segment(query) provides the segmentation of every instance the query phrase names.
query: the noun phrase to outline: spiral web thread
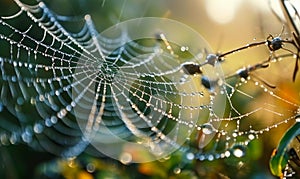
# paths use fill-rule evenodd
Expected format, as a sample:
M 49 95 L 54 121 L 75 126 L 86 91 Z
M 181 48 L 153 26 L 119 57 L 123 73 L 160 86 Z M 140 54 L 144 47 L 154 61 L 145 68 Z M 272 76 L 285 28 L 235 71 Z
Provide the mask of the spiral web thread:
M 240 73 L 228 74 L 231 72 L 224 71 L 226 78 L 209 84 L 220 89 L 215 91 L 199 82 L 202 75 L 191 75 L 184 73 L 182 66 L 186 61 L 196 62 L 208 55 L 204 52 L 194 56 L 188 56 L 175 62 L 168 59 L 189 50 L 180 47 L 171 49 L 163 42 L 155 41 L 144 43 L 137 41 L 131 41 L 120 47 L 119 45 L 131 38 L 124 32 L 112 39 L 99 36 L 89 15 L 77 22 L 84 24 L 78 33 L 70 33 L 60 23 L 72 19 L 65 17 L 58 16 L 50 10 L 41 2 L 35 5 L 27 5 L 15 0 L 20 10 L 13 15 L 1 17 L 0 21 L 1 71 L 1 119 L 0 124 L 1 134 L 1 145 L 25 143 L 38 150 L 46 150 L 52 153 L 66 157 L 77 156 L 89 147 L 89 141 L 83 136 L 82 131 L 78 125 L 78 119 L 88 123 L 84 132 L 106 133 L 102 129 L 108 129 L 121 138 L 138 142 L 140 139 L 159 142 L 176 147 L 183 132 L 189 134 L 184 145 L 180 147 L 181 151 L 187 152 L 188 159 L 211 160 L 228 157 L 232 155 L 239 157 L 243 156 L 249 142 L 257 138 L 264 133 L 283 124 L 294 120 L 299 106 L 295 100 L 286 99 L 280 95 L 280 89 L 271 87 L 256 76 L 241 77 Z M 291 58 L 295 58 L 293 53 L 285 50 L 285 54 L 275 55 L 270 51 L 271 59 L 267 62 L 275 66 Z M 221 116 L 214 111 L 215 93 L 226 98 L 225 114 Z M 252 116 L 256 117 L 264 113 L 271 113 L 275 119 L 267 124 L 257 125 L 252 123 Z M 89 111 L 89 116 L 80 117 L 81 113 L 73 112 L 76 107 Z M 252 106 L 237 110 L 238 100 L 245 100 L 245 106 Z M 257 95 L 266 96 L 269 100 L 263 102 L 255 100 Z M 96 116 L 102 121 L 84 121 L 84 117 L 90 119 Z M 199 120 L 195 122 L 186 117 L 200 115 Z M 285 112 L 275 105 L 278 103 L 286 105 Z M 96 83 L 96 88 L 91 92 L 90 83 Z M 21 27 L 17 27 L 16 22 L 27 22 Z M 127 110 L 137 112 L 129 117 Z M 202 143 L 208 138 L 212 139 L 207 145 Z M 87 103 L 94 103 L 97 108 L 91 108 Z M 143 67 L 144 72 L 139 74 L 138 67 Z M 159 56 L 161 51 L 166 52 L 167 56 Z M 94 96 L 86 96 L 86 94 L 96 92 Z M 224 63 L 230 63 L 230 59 L 226 58 Z M 255 73 L 256 68 L 251 68 L 251 72 Z M 170 126 L 174 131 L 170 136 Z M 145 54 L 144 58 L 135 58 Z M 223 62 L 217 62 L 221 67 Z

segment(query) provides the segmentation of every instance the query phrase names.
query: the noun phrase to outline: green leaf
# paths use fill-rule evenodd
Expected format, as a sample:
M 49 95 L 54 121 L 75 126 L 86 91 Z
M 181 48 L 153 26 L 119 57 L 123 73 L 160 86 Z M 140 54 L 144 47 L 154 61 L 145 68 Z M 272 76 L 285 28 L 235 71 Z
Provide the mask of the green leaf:
M 296 136 L 300 135 L 300 122 L 296 122 L 292 127 L 288 129 L 280 141 L 280 142 L 276 149 L 274 150 L 269 163 L 270 169 L 273 175 L 281 177 L 283 177 L 283 172 L 282 172 L 288 162 L 289 157 L 287 153 L 288 149 L 289 149 L 289 145 Z

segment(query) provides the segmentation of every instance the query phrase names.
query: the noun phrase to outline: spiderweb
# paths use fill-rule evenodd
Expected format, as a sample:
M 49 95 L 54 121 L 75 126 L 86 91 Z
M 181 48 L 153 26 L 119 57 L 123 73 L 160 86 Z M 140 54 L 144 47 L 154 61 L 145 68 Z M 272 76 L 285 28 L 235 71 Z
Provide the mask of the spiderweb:
M 285 50 L 277 52 L 271 38 L 238 50 L 242 52 L 249 48 L 265 48 L 268 53 L 267 57 L 250 66 L 234 69 L 221 68 L 233 62 L 229 59 L 233 53 L 224 53 L 216 54 L 210 53 L 209 45 L 202 39 L 194 52 L 192 45 L 182 46 L 169 40 L 170 35 L 163 31 L 154 32 L 152 38 L 133 39 L 128 29 L 122 29 L 117 33 L 109 34 L 111 30 L 99 34 L 93 24 L 92 18 L 88 14 L 83 18 L 64 17 L 56 15 L 41 2 L 30 5 L 14 0 L 19 9 L 14 15 L 0 17 L 1 77 L 0 125 L 1 133 L 1 145 L 25 143 L 38 150 L 44 150 L 67 158 L 77 156 L 91 147 L 124 163 L 154 160 L 152 157 L 139 159 L 133 154 L 140 150 L 129 145 L 142 146 L 142 149 L 157 157 L 164 157 L 178 149 L 190 160 L 213 160 L 232 156 L 239 157 L 244 156 L 249 143 L 263 134 L 286 123 L 293 122 L 299 107 L 298 101 L 287 97 L 276 80 L 267 77 L 263 79 L 264 74 L 275 71 L 280 65 L 296 58 L 297 49 L 292 44 L 286 43 Z M 83 25 L 77 33 L 71 33 L 62 25 L 65 21 Z M 273 119 L 261 122 L 253 118 Z M 23 26 L 17 26 L 19 22 L 23 22 Z M 118 149 L 110 154 L 112 148 Z

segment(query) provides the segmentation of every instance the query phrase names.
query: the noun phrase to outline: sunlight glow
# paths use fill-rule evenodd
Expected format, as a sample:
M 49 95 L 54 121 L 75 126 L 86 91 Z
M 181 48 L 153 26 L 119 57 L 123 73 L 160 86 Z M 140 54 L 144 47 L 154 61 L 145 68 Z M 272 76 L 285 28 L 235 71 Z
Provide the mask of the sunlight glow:
M 223 24 L 229 23 L 229 22 L 233 20 L 236 14 L 236 12 L 240 5 L 242 1 L 240 0 L 225 0 L 227 1 L 221 0 L 206 0 L 205 3 L 207 13 L 211 19 L 218 23 Z

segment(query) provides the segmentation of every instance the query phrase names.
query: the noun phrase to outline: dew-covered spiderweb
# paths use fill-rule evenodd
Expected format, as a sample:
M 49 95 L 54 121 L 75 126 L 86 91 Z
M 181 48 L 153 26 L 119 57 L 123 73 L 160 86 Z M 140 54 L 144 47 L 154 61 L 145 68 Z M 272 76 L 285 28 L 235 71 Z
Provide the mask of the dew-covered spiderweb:
M 185 45 L 173 42 L 172 35 L 159 28 L 146 38 L 133 38 L 129 29 L 114 27 L 120 33 L 99 33 L 93 22 L 93 17 L 86 15 L 82 17 L 70 17 L 60 16 L 53 12 L 42 2 L 36 2 L 29 5 L 18 0 L 14 0 L 17 6 L 15 14 L 3 15 L 0 20 L 0 60 L 1 64 L 0 133 L 1 146 L 24 143 L 37 150 L 45 151 L 68 158 L 78 156 L 90 148 L 125 163 L 149 161 L 162 157 L 166 157 L 176 150 L 189 160 L 210 161 L 233 156 L 238 158 L 244 156 L 250 143 L 272 130 L 293 123 L 299 107 L 296 74 L 296 82 L 292 82 L 294 62 L 298 60 L 297 44 L 292 43 L 292 34 L 287 33 L 277 34 L 253 43 L 233 52 L 214 53 L 202 38 L 195 47 L 186 37 Z M 253 48 L 265 49 L 266 55 L 248 63 L 246 67 L 227 67 L 235 62 L 230 59 L 236 53 L 242 53 Z M 67 23 L 75 24 L 79 30 L 72 32 L 63 26 Z M 148 151 L 142 158 L 135 153 Z M 280 38 L 280 45 L 275 44 L 276 38 Z M 290 82 L 288 87 L 282 79 Z M 241 60 L 248 61 L 251 56 Z

